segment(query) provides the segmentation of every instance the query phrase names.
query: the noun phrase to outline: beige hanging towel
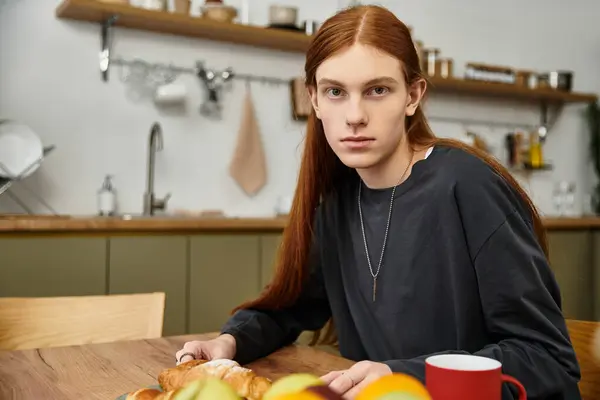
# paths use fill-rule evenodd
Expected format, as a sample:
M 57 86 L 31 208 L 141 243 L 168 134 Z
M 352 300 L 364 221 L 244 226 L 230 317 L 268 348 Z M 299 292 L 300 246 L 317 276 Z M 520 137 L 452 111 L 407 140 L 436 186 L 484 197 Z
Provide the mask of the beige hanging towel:
M 241 123 L 238 134 L 237 142 L 234 154 L 230 164 L 230 173 L 232 177 L 250 197 L 256 194 L 265 186 L 267 179 L 267 173 L 266 160 L 258 124 L 253 105 L 250 90 L 247 88 L 243 106 Z

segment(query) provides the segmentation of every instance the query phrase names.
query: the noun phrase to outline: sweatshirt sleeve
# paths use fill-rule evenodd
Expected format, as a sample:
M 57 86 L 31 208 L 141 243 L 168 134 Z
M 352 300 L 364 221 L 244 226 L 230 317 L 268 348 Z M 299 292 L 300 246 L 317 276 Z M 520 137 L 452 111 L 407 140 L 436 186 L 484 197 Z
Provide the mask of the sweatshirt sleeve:
M 561 311 L 559 289 L 546 258 L 530 226 L 517 211 L 513 211 L 482 242 L 473 260 L 478 282 L 482 308 L 488 332 L 494 343 L 478 351 L 476 355 L 496 359 L 502 363 L 504 373 L 517 378 L 524 386 L 530 399 L 580 399 L 577 384 L 580 378 L 579 366 L 568 333 L 565 321 Z M 407 360 L 391 360 L 386 362 L 393 371 L 410 373 L 424 380 L 426 356 Z M 503 388 L 503 400 L 517 398 L 510 384 L 505 384 Z M 465 353 L 458 351 L 449 351 L 446 353 Z
M 294 342 L 303 331 L 321 329 L 331 316 L 331 312 L 324 285 L 318 247 L 319 240 L 315 237 L 309 258 L 309 267 L 310 275 L 298 300 L 292 307 L 276 310 L 257 310 L 253 309 L 239 310 L 228 320 L 221 330 L 221 334 L 230 334 L 235 338 L 237 350 L 235 360 L 241 364 L 245 364 L 266 356 L 282 347 Z

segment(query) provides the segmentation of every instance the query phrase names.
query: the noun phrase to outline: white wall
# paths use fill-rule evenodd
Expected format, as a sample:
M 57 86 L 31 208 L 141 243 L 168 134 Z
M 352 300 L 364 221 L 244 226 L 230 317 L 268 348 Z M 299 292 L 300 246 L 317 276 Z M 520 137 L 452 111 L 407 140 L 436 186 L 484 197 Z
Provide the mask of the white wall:
M 126 86 L 120 81 L 118 68 L 113 68 L 109 83 L 102 82 L 98 71 L 99 25 L 58 19 L 53 16 L 58 0 L 1 0 L 5 3 L 0 10 L 0 115 L 25 122 L 40 134 L 45 144 L 54 144 L 58 148 L 26 183 L 40 192 L 49 203 L 61 213 L 91 214 L 96 212 L 96 193 L 106 173 L 114 174 L 121 212 L 140 212 L 144 190 L 148 131 L 155 120 L 162 124 L 165 137 L 165 150 L 157 155 L 156 193 L 160 196 L 172 191 L 171 209 L 222 209 L 230 215 L 257 216 L 271 215 L 278 197 L 291 195 L 295 186 L 303 128 L 302 124 L 292 121 L 287 87 L 273 87 L 256 84 L 252 89 L 269 165 L 269 184 L 254 198 L 246 197 L 228 175 L 228 164 L 234 148 L 245 85 L 239 83 L 225 96 L 224 119 L 218 122 L 208 120 L 196 112 L 203 95 L 197 80 L 190 76 L 181 77 L 191 91 L 186 113 L 169 113 L 156 108 L 150 101 L 136 102 L 126 97 Z M 405 0 L 383 0 L 378 3 L 389 7 L 414 30 L 415 36 L 429 46 L 441 47 L 444 55 L 454 57 L 458 76 L 465 62 L 475 61 L 541 70 L 568 69 L 575 71 L 575 90 L 600 93 L 600 28 L 597 23 L 600 4 L 593 0 L 579 0 L 571 4 L 541 0 L 492 2 L 432 0 L 416 3 Z M 303 59 L 301 55 L 222 43 L 121 29 L 117 29 L 113 49 L 120 56 L 192 67 L 197 59 L 206 61 L 209 67 L 222 68 L 230 66 L 239 72 L 287 78 L 302 74 Z M 579 200 L 588 190 L 593 177 L 588 167 L 586 126 L 581 114 L 582 106 L 568 106 L 547 140 L 546 153 L 556 166 L 554 171 L 537 174 L 526 182 L 542 211 L 552 212 L 551 194 L 553 181 L 563 179 L 576 181 Z M 537 108 L 513 102 L 496 102 L 434 95 L 427 107 L 429 115 L 448 115 L 532 124 L 538 122 Z M 300 19 L 325 19 L 339 7 L 338 0 L 305 1 L 277 0 L 300 6 Z M 269 1 L 252 0 L 251 22 L 265 25 Z M 499 146 L 508 129 L 469 125 Z M 463 125 L 433 122 L 439 136 L 459 136 L 465 129 Z M 0 197 L 0 211 L 21 211 L 7 196 Z M 14 190 L 35 209 L 45 212 L 18 184 Z

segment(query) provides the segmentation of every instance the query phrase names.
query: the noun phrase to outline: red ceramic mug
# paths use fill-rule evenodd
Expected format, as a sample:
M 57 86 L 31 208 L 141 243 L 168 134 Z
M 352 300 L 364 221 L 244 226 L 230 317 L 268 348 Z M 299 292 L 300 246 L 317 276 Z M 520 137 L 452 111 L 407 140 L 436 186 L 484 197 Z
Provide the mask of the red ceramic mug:
M 518 400 L 526 400 L 527 396 L 523 385 L 513 377 L 502 374 L 501 363 L 493 359 L 479 356 L 455 354 L 446 354 L 442 355 L 431 356 L 426 359 L 426 387 L 431 396 L 432 400 L 501 400 L 502 382 L 509 382 L 517 387 L 519 394 Z

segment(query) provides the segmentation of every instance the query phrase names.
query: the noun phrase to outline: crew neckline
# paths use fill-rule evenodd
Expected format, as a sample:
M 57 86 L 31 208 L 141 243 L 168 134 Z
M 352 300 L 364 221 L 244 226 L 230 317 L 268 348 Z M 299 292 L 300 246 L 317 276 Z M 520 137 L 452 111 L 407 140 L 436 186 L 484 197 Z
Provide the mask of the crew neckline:
M 411 173 L 407 179 L 396 187 L 396 190 L 394 196 L 395 198 L 400 196 L 411 188 L 419 179 L 419 177 L 423 172 L 426 166 L 431 163 L 427 162 L 434 158 L 440 146 L 432 146 L 427 151 L 424 158 L 414 163 L 412 167 Z M 373 189 L 368 187 L 359 176 L 360 183 L 363 192 L 366 196 L 378 198 L 378 196 L 390 195 L 394 187 L 395 186 Z

